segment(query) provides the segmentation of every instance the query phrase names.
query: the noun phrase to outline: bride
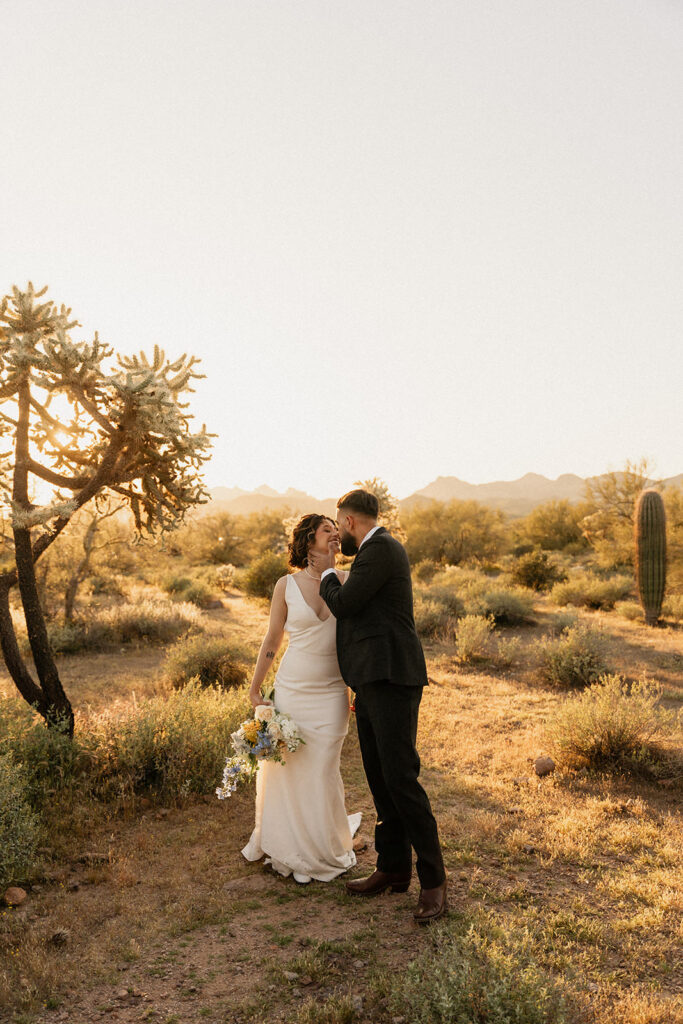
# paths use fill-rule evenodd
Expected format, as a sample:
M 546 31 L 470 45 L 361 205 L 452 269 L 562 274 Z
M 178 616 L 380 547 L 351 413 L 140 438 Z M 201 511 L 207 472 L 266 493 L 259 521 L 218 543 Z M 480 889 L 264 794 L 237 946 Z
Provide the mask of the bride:
M 253 706 L 271 703 L 261 697 L 261 687 L 287 631 L 290 641 L 275 678 L 273 698 L 277 710 L 291 715 L 305 742 L 281 764 L 264 760 L 259 767 L 256 784 L 255 828 L 242 854 L 251 862 L 265 855 L 274 870 L 301 883 L 331 880 L 357 863 L 351 840 L 360 823 L 361 814 L 347 817 L 344 804 L 344 789 L 340 771 L 340 756 L 349 721 L 349 693 L 341 677 L 336 654 L 336 620 L 319 595 L 320 577 L 308 567 L 309 550 L 326 554 L 340 546 L 336 523 L 321 514 L 304 515 L 295 527 L 289 549 L 289 565 L 297 571 L 278 580 L 273 593 L 269 625 L 256 662 L 249 695 Z M 337 570 L 340 581 L 344 583 L 349 573 Z

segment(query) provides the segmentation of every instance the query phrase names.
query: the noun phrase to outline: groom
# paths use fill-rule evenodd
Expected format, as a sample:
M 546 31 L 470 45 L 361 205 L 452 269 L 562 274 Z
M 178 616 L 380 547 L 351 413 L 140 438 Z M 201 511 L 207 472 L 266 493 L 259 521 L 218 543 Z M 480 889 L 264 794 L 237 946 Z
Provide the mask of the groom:
M 342 553 L 356 556 L 347 581 L 342 587 L 334 568 L 334 552 L 329 557 L 309 555 L 310 564 L 322 574 L 320 593 L 337 620 L 337 650 L 342 677 L 355 692 L 356 719 L 364 767 L 377 812 L 375 836 L 377 868 L 368 878 L 348 881 L 345 888 L 352 894 L 371 896 L 385 891 L 406 892 L 412 873 L 412 848 L 416 851 L 421 893 L 413 918 L 422 925 L 441 917 L 447 909 L 447 883 L 435 820 L 427 796 L 418 779 L 420 762 L 415 745 L 420 701 L 427 678 L 423 652 L 415 629 L 409 560 L 401 544 L 378 524 L 378 499 L 370 492 L 355 489 L 338 500 L 337 517 Z

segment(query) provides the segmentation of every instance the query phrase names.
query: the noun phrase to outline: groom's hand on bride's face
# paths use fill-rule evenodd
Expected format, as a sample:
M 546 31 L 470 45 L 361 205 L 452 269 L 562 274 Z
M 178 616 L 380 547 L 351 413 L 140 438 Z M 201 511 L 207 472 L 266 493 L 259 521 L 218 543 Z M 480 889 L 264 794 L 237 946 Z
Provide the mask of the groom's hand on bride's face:
M 316 572 L 320 574 L 329 568 L 334 568 L 336 550 L 333 546 L 334 542 L 330 542 L 327 556 L 319 552 L 309 552 L 308 560 L 310 565 Z

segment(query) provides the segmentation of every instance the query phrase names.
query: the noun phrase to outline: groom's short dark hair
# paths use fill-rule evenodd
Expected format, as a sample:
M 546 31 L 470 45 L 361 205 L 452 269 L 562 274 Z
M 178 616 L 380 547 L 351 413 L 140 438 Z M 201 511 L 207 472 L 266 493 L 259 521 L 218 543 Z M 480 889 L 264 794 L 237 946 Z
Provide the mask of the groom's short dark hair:
M 357 489 L 348 492 L 337 501 L 337 510 L 346 510 L 353 513 L 373 519 L 377 519 L 379 512 L 379 503 L 376 495 L 368 491 L 361 489 Z

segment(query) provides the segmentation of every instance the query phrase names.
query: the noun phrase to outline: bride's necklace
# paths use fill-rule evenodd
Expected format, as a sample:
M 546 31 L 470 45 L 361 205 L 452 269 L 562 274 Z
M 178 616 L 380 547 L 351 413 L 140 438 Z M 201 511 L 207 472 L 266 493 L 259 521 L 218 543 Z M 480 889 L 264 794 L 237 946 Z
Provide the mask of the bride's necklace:
M 307 566 L 304 566 L 304 572 L 311 578 L 319 582 L 320 582 L 321 578 L 321 576 L 316 576 L 310 572 Z

